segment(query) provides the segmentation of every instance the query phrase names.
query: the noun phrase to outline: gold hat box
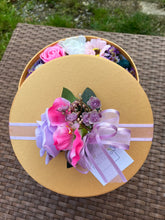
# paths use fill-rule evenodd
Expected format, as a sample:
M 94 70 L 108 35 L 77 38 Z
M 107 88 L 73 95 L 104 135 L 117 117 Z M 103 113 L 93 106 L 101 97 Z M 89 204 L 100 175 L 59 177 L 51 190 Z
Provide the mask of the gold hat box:
M 32 64 L 39 57 L 40 51 L 30 62 L 25 69 L 21 78 L 18 91 L 15 97 L 11 108 L 9 122 L 36 123 L 37 120 L 41 120 L 41 114 L 45 112 L 46 108 L 51 107 L 55 99 L 61 96 L 62 89 L 65 87 L 71 90 L 76 97 L 87 87 L 91 88 L 102 102 L 102 109 L 117 109 L 120 113 L 120 123 L 125 124 L 153 124 L 153 117 L 151 107 L 147 96 L 137 80 L 126 70 L 115 63 L 104 58 L 86 55 L 79 55 L 65 56 L 51 61 L 43 65 L 39 68 L 24 81 L 27 72 L 28 66 Z M 20 163 L 30 176 L 43 186 L 58 193 L 75 197 L 86 197 L 100 195 L 111 191 L 123 185 L 125 183 L 115 183 L 111 182 L 104 187 L 91 173 L 85 174 L 81 174 L 75 168 L 66 168 L 66 161 L 63 151 L 47 165 L 45 165 L 45 156 L 40 158 L 39 149 L 36 145 L 35 141 L 19 140 L 11 140 L 14 151 Z M 127 180 L 132 178 L 144 163 L 151 147 L 151 141 L 131 142 L 130 149 L 126 152 L 133 158 L 134 162 L 129 166 L 123 172 Z

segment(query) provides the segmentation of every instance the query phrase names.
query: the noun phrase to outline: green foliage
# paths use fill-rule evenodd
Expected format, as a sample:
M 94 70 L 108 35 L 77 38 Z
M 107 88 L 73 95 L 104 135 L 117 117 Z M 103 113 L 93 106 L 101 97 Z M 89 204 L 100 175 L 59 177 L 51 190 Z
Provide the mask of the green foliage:
M 83 129 L 80 125 L 80 129 L 79 127 L 81 134 L 82 139 L 88 132 L 84 127 Z
M 91 22 L 90 26 L 92 29 L 106 31 L 112 31 L 125 33 L 140 34 L 153 35 L 157 35 L 160 33 L 160 29 L 156 28 L 156 27 L 159 22 L 159 18 L 158 20 L 157 16 L 151 15 L 147 15 L 141 12 L 137 12 L 130 14 L 132 15 L 127 15 L 122 9 L 118 8 L 115 9 L 113 14 L 112 15 L 108 9 L 100 8 L 98 8 L 93 11 L 94 15 L 91 20 Z M 163 27 L 163 22 L 162 25 Z
M 130 33 L 137 34 L 155 35 L 159 33 L 158 32 L 155 27 L 156 23 L 155 21 L 156 17 L 151 15 L 147 15 L 141 12 L 137 12 L 135 13 L 129 17 L 127 17 L 120 22 L 118 27 L 120 32 Z
M 105 8 L 94 8 L 92 12 L 93 12 L 93 17 L 91 19 L 90 28 L 97 30 L 106 31 L 115 31 L 114 24 L 117 24 L 118 16 L 116 19 L 116 16 L 112 15 L 111 14 L 109 10 Z
M 63 88 L 62 94 L 62 98 L 64 98 L 71 102 L 71 103 L 75 101 L 76 99 L 76 98 L 70 90 L 66 88 Z
M 5 0 L 1 0 L 0 3 L 0 59 L 3 54 L 8 43 L 10 39 L 12 32 L 15 28 L 17 24 L 17 23 L 22 21 L 21 17 L 17 15 L 16 11 L 14 6 L 13 6 Z
M 47 25 L 59 27 L 63 27 L 74 28 L 75 26 L 74 21 L 73 23 L 73 18 L 70 16 L 64 16 L 56 14 L 49 16 L 48 18 L 44 23 Z

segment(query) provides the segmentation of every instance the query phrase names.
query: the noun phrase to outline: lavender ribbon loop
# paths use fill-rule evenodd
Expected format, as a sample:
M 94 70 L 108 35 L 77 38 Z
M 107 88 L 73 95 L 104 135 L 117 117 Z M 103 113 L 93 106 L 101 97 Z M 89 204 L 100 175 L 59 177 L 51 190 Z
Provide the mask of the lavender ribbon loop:
M 119 122 L 119 112 L 115 110 L 111 109 L 106 109 L 108 110 L 103 111 L 101 121 L 95 124 L 91 132 L 84 137 L 84 147 L 81 153 L 80 165 L 81 164 L 84 168 L 86 164 L 86 166 L 90 171 L 90 165 L 88 164 L 92 164 L 106 184 L 108 182 L 104 174 L 97 163 L 95 161 L 93 153 L 90 152 L 90 149 L 95 149 L 96 149 L 96 151 L 98 146 L 103 152 L 106 157 L 112 165 L 118 174 L 121 178 L 123 182 L 127 181 L 123 174 L 110 155 L 106 150 L 112 147 L 113 147 L 124 150 L 128 150 L 130 145 L 131 133 L 129 129 L 122 128 L 118 128 Z
M 89 142 L 104 146 L 104 147 L 109 148 L 109 146 L 124 150 L 128 150 L 129 148 L 131 136 L 131 133 L 129 129 L 123 128 L 118 128 L 119 124 L 119 112 L 116 110 L 112 109 L 108 109 L 104 111 L 103 112 L 101 121 L 96 124 L 95 125 L 90 134 L 88 134 L 89 138 Z

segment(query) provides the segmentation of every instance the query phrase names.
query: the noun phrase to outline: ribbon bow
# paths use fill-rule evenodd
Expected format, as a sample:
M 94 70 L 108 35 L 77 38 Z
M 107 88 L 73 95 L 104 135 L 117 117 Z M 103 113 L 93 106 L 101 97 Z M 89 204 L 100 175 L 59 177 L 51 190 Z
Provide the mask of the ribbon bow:
M 129 149 L 131 134 L 130 130 L 125 128 L 118 128 L 119 124 L 119 112 L 116 110 L 112 109 L 108 109 L 102 112 L 102 118 L 100 122 L 94 125 L 94 127 L 91 132 L 92 133 L 88 134 L 88 142 L 104 146 L 105 147 L 109 148 L 109 146 L 124 150 L 128 150 Z
M 108 109 L 104 111 L 103 110 L 101 121 L 95 124 L 91 132 L 87 134 L 84 138 L 84 147 L 81 153 L 81 159 L 79 163 L 79 165 L 83 167 L 84 168 L 91 170 L 93 166 L 97 171 L 105 183 L 109 182 L 102 171 L 100 167 L 95 160 L 97 151 L 102 151 L 102 152 L 109 161 L 113 167 L 114 169 L 121 178 L 123 182 L 127 181 L 125 177 L 111 156 L 108 152 L 109 148 L 111 150 L 114 148 L 116 148 L 124 150 L 128 150 L 130 145 L 131 133 L 129 129 L 123 128 L 118 128 L 119 124 L 119 112 L 116 110 L 112 109 Z

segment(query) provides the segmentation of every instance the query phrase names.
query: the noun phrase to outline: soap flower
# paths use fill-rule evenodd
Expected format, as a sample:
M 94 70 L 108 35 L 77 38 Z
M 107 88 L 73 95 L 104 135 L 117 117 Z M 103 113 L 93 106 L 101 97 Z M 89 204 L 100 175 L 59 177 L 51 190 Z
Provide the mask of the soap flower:
M 48 110 L 48 115 L 50 122 L 50 123 L 52 126 L 56 126 L 60 125 L 64 123 L 66 123 L 66 116 L 70 113 L 66 110 L 69 108 L 70 104 L 71 103 L 67 100 L 63 98 L 60 97 L 56 99 L 55 100 L 52 106 L 52 108 L 51 106 Z
M 36 139 L 36 144 L 39 149 L 40 147 L 40 156 L 42 157 L 46 153 L 45 165 L 46 164 L 48 164 L 50 160 L 54 158 L 58 155 L 60 151 L 58 151 L 54 145 L 53 134 L 56 131 L 57 127 L 55 126 L 51 126 L 48 116 L 48 110 L 47 108 L 45 113 L 41 115 L 41 121 L 37 121 L 38 126 L 37 127 L 35 131 Z
M 55 146 L 58 151 L 69 151 L 69 160 L 74 168 L 80 159 L 80 153 L 83 147 L 83 142 L 79 131 L 77 127 L 75 131 L 74 131 L 73 127 L 72 127 L 68 124 L 64 124 L 60 126 L 58 126 L 53 135 L 54 143 Z
M 118 63 L 120 60 L 119 56 L 120 54 L 119 50 L 113 46 L 109 45 L 105 46 L 107 47 L 104 47 L 100 55 L 102 57 L 107 58 L 107 59 L 112 61 Z
M 57 128 L 53 135 L 54 143 L 55 146 L 57 150 L 62 151 L 70 150 L 72 149 L 72 145 L 74 136 L 73 129 L 68 125 L 70 124 L 62 124 L 64 125 L 57 126 Z
M 75 167 L 80 159 L 80 153 L 83 147 L 83 143 L 84 144 L 79 131 L 77 128 L 74 132 L 75 138 L 73 142 L 73 145 L 69 155 L 71 162 L 72 166 Z
M 58 44 L 55 45 L 47 48 L 40 54 L 40 57 L 45 63 L 57 58 L 61 57 L 66 55 L 64 49 Z
M 108 45 L 107 45 L 106 41 L 99 39 L 92 39 L 86 43 L 85 48 L 85 54 L 92 55 L 100 56 L 100 54 L 102 54 L 105 49 Z
M 86 38 L 83 36 L 79 36 L 75 37 L 68 38 L 65 40 L 60 42 L 60 45 L 63 47 L 67 54 L 71 55 L 76 54 L 85 54 L 85 48 Z

